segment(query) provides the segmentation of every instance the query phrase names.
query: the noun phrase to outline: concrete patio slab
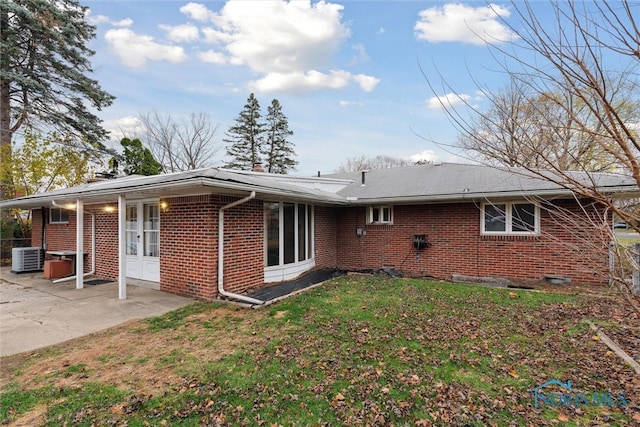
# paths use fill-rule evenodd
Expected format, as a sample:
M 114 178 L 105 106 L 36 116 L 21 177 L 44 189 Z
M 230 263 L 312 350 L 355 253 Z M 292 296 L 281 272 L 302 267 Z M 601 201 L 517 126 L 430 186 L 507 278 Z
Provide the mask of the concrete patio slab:
M 0 357 L 33 350 L 66 341 L 111 327 L 133 319 L 157 316 L 193 303 L 194 300 L 143 287 L 127 285 L 127 299 L 123 300 L 118 299 L 118 283 L 112 282 L 93 286 L 88 284 L 82 289 L 75 289 L 75 281 L 54 284 L 51 280 L 44 279 L 42 273 L 32 273 L 18 274 L 11 273 L 9 267 L 1 267 L 0 272 Z

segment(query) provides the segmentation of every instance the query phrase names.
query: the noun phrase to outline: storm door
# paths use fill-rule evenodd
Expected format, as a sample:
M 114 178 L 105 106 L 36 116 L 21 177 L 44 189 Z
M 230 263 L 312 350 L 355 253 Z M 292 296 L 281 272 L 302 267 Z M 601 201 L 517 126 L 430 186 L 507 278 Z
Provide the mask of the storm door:
M 126 212 L 126 244 L 127 266 L 127 276 L 133 278 L 157 282 L 159 282 L 160 217 L 158 203 L 149 203 L 140 202 L 133 204 L 128 204 Z

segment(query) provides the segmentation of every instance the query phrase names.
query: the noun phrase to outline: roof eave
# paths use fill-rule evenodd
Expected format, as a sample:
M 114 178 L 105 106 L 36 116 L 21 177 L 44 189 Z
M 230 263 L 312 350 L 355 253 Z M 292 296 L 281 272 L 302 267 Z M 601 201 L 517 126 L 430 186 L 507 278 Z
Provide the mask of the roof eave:
M 204 177 L 192 177 L 183 180 L 106 189 L 98 189 L 84 188 L 80 191 L 44 193 L 0 202 L 0 208 L 33 208 L 47 206 L 53 202 L 72 201 L 79 199 L 85 200 L 89 203 L 102 203 L 109 199 L 116 200 L 118 195 L 136 193 L 136 198 L 153 197 L 175 197 L 187 194 L 183 191 L 188 189 L 191 194 L 213 193 L 217 189 L 233 192 L 246 192 L 255 191 L 263 197 L 291 197 L 301 200 L 312 201 L 321 203 L 340 204 L 346 203 L 345 199 L 338 195 L 325 193 L 321 194 L 315 194 L 310 192 L 281 189 L 259 186 L 231 181 L 225 181 Z M 200 193 L 198 189 L 204 190 Z
M 539 198 L 546 199 L 562 197 L 573 197 L 576 193 L 566 189 L 550 189 L 548 190 L 526 191 L 506 191 L 444 194 L 432 195 L 424 195 L 393 197 L 353 198 L 347 197 L 349 204 L 356 205 L 379 204 L 408 204 L 431 203 L 472 202 L 501 199 L 526 198 Z M 603 193 L 620 195 L 627 197 L 633 197 L 640 196 L 640 190 L 626 186 L 622 187 L 613 187 L 604 189 L 600 189 Z

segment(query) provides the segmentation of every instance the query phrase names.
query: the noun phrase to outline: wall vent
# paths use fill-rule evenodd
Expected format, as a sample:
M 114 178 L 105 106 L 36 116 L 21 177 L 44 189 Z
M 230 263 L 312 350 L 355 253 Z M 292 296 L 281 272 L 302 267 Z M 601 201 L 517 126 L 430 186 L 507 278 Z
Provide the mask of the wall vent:
M 15 273 L 19 273 L 36 271 L 40 271 L 43 269 L 44 259 L 44 251 L 38 247 L 28 247 L 24 248 L 12 248 L 12 268 L 11 272 Z

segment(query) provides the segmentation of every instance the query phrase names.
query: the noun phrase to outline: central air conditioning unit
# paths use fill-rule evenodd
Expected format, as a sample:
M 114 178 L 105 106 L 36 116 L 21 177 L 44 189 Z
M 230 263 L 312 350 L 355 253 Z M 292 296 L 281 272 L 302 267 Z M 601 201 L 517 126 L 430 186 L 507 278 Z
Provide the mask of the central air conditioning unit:
M 12 273 L 20 273 L 38 271 L 42 271 L 44 262 L 44 251 L 38 247 L 28 247 L 24 248 L 12 248 Z

